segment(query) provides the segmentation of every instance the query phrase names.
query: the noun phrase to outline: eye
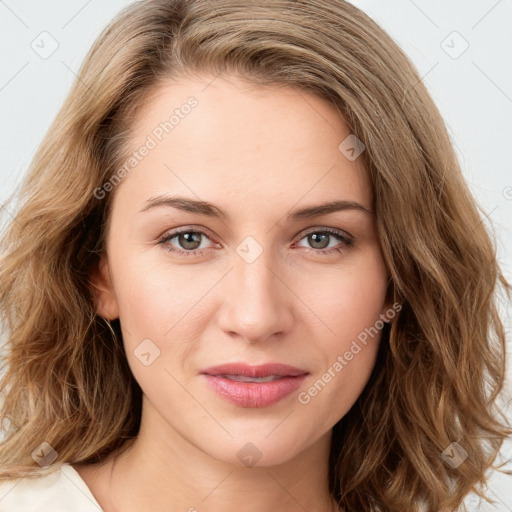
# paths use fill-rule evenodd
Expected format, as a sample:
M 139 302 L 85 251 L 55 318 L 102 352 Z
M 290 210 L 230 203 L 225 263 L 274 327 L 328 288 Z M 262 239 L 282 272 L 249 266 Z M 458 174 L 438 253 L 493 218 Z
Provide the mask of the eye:
M 186 256 L 192 256 L 200 254 L 205 250 L 205 246 L 201 247 L 203 239 L 210 240 L 204 232 L 190 229 L 181 229 L 173 232 L 164 234 L 159 240 L 158 243 L 164 245 L 167 250 Z M 177 247 L 170 242 L 176 238 Z
M 322 228 L 324 229 L 311 231 L 304 236 L 301 240 L 305 239 L 312 249 L 306 248 L 320 254 L 330 254 L 333 252 L 343 252 L 353 244 L 353 238 L 341 231 L 330 228 Z M 329 246 L 333 239 L 337 239 L 339 243 Z
M 164 246 L 169 252 L 173 252 L 185 256 L 195 256 L 200 255 L 209 248 L 204 246 L 203 242 L 210 239 L 205 232 L 188 228 L 183 228 L 163 235 L 159 238 L 158 243 Z M 311 248 L 306 247 L 307 250 L 319 254 L 330 254 L 334 252 L 342 252 L 349 248 L 353 243 L 353 238 L 349 235 L 341 231 L 330 228 L 325 228 L 321 229 L 317 229 L 305 234 L 300 240 L 306 239 Z M 330 246 L 330 242 L 334 240 L 338 239 L 338 243 Z

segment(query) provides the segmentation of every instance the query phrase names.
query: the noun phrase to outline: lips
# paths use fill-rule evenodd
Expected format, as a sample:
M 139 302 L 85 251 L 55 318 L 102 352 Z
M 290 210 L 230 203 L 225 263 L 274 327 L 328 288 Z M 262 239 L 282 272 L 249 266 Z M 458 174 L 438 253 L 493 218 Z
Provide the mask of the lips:
M 226 400 L 239 406 L 257 408 L 271 405 L 281 400 L 299 387 L 309 373 L 305 370 L 291 366 L 277 363 L 273 363 L 255 366 L 244 363 L 231 363 L 207 368 L 201 372 L 212 390 Z

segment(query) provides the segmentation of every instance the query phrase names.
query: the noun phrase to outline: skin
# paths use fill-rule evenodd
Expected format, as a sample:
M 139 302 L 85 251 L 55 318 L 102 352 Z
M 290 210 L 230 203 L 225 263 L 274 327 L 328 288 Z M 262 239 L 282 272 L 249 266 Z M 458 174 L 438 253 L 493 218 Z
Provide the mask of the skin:
M 102 465 L 74 465 L 105 511 L 262 511 L 310 512 L 335 510 L 328 489 L 328 461 L 332 427 L 347 413 L 367 383 L 375 363 L 380 332 L 305 406 L 298 401 L 298 392 L 307 391 L 367 327 L 372 326 L 391 306 L 387 293 L 388 278 L 372 213 L 351 209 L 290 222 L 286 217 L 290 210 L 340 199 L 355 201 L 370 210 L 372 206 L 371 186 L 360 158 L 350 162 L 337 147 L 351 132 L 336 109 L 319 97 L 289 86 L 258 87 L 227 76 L 213 80 L 194 78 L 164 83 L 145 105 L 133 124 L 132 151 L 140 147 L 154 128 L 193 95 L 199 103 L 115 188 L 105 254 L 97 271 L 90 274 L 99 314 L 108 319 L 120 318 L 129 365 L 144 393 L 141 432 L 116 461 L 113 456 Z M 212 391 L 199 373 L 205 367 L 235 361 L 257 364 L 279 361 L 310 372 L 300 389 L 275 404 L 262 408 L 246 408 L 227 402 Z M 211 202 L 228 212 L 230 219 L 217 219 L 163 205 L 141 212 L 148 198 L 161 194 L 179 195 Z M 207 233 L 197 238 L 204 253 L 186 256 L 168 251 L 169 246 L 186 252 L 188 246 L 178 237 L 159 245 L 159 236 L 182 226 Z M 150 339 L 161 352 L 147 367 L 133 354 L 143 339 Z M 248 235 L 254 238 L 263 252 L 250 264 L 236 250 Z M 254 467 L 245 466 L 236 454 L 250 441 L 262 455 Z M 351 247 L 333 235 L 315 243 L 306 235 L 321 232 L 328 227 L 353 236 Z M 333 246 L 342 250 L 326 253 Z

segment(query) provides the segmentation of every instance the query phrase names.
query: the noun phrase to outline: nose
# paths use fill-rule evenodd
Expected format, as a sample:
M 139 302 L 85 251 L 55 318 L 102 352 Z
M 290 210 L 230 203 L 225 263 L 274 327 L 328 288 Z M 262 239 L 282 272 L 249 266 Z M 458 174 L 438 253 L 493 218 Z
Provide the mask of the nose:
M 248 263 L 241 259 L 235 261 L 234 267 L 227 277 L 223 292 L 221 312 L 219 318 L 219 324 L 221 329 L 232 337 L 238 337 L 250 343 L 260 342 L 275 336 L 284 334 L 290 330 L 294 322 L 292 307 L 293 294 L 287 285 L 285 277 L 275 270 L 276 266 L 271 264 L 264 252 L 255 262 Z

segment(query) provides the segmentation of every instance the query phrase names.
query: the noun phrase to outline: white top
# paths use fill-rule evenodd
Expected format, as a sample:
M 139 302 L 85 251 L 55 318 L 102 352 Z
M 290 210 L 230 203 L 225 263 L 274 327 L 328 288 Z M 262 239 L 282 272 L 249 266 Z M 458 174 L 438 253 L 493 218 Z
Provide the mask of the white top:
M 0 481 L 0 512 L 71 512 L 102 512 L 102 510 L 84 481 L 73 467 L 69 464 L 63 464 L 60 469 L 48 475 L 36 478 L 29 477 L 4 481 Z

